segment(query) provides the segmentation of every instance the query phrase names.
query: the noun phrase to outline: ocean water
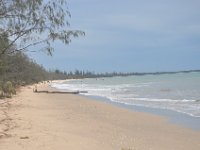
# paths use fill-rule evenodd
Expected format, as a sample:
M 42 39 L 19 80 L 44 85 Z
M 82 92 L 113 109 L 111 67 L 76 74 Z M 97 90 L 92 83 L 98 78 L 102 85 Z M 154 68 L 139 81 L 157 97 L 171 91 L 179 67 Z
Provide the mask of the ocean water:
M 70 80 L 63 83 L 52 84 L 51 86 L 59 89 L 71 91 L 77 90 L 82 91 L 88 91 L 88 93 L 81 93 L 84 95 L 99 96 L 118 103 L 122 103 L 128 105 L 140 106 L 152 108 L 156 108 L 176 111 L 182 113 L 189 115 L 193 117 L 200 117 L 200 72 L 192 72 L 190 73 L 181 73 L 171 74 L 151 75 L 137 76 L 117 77 L 102 78 L 92 79 L 88 79 Z

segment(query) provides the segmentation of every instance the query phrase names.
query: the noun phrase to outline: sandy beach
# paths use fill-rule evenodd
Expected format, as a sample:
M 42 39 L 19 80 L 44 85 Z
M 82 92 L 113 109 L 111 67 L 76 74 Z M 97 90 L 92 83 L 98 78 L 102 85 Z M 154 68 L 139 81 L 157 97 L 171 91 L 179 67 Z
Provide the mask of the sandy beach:
M 146 113 L 136 112 L 121 108 L 108 104 L 85 98 L 78 95 L 62 94 L 33 93 L 33 86 L 28 86 L 21 88 L 19 93 L 11 99 L 0 100 L 0 150 L 56 150 L 54 149 L 62 150 L 66 149 L 77 150 L 154 150 L 200 150 L 200 132 L 191 129 L 180 127 L 174 124 L 170 124 L 165 117 L 158 116 Z M 39 85 L 38 90 L 49 88 L 45 85 Z

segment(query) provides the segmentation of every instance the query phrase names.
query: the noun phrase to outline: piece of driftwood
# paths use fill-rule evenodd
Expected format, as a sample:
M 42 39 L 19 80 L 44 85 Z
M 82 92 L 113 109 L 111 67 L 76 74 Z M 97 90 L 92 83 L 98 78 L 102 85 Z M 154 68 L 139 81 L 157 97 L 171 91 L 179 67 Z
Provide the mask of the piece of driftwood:
M 42 91 L 34 90 L 35 93 L 41 93 L 54 94 L 78 94 L 81 92 L 77 91 L 66 91 L 68 92 L 64 91 L 48 91 L 44 90 Z

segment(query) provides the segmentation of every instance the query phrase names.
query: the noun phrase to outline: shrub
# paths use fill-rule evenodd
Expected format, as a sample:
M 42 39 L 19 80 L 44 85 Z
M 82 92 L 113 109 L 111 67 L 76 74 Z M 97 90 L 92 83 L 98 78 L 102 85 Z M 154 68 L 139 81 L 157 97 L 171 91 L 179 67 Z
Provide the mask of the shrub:
M 12 82 L 8 81 L 3 85 L 3 92 L 6 97 L 11 98 L 12 96 L 12 94 L 16 94 L 15 88 L 13 87 Z

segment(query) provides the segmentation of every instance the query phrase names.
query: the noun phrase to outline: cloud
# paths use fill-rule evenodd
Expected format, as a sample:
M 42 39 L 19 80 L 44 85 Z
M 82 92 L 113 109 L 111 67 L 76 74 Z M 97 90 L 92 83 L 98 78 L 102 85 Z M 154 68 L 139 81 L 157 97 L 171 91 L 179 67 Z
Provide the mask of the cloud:
M 198 8 L 199 1 L 195 0 L 170 0 L 166 1 L 162 0 L 154 0 L 150 1 L 144 0 L 133 0 L 117 1 L 109 0 L 105 1 L 93 0 L 88 0 L 84 1 L 78 0 L 74 0 L 74 9 L 76 4 L 78 4 L 77 13 L 81 16 L 77 18 L 73 21 L 76 24 L 86 32 L 85 40 L 80 41 L 80 44 L 93 47 L 98 46 L 106 46 L 109 44 L 113 46 L 117 44 L 138 46 L 145 47 L 155 47 L 156 45 L 165 46 L 170 44 L 174 45 L 176 42 L 190 38 L 195 35 L 196 37 L 200 32 L 200 23 L 199 14 L 200 12 Z

